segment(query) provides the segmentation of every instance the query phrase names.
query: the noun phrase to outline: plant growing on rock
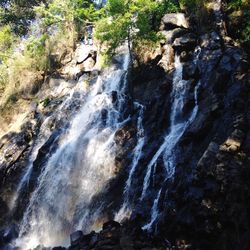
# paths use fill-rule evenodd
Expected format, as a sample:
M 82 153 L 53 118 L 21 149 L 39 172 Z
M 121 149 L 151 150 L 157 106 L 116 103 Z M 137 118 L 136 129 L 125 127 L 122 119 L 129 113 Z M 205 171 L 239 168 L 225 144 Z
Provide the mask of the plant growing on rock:
M 250 5 L 248 0 L 227 0 L 226 3 L 226 11 L 228 15 L 227 14 L 228 30 L 230 35 L 237 39 L 245 46 L 249 53 L 250 41 Z

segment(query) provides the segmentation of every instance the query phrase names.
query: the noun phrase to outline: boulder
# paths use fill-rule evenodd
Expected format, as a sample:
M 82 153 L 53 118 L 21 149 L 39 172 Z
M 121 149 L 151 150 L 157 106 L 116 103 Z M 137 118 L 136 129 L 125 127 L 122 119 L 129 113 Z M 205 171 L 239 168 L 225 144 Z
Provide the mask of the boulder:
M 92 46 L 89 46 L 81 44 L 80 47 L 79 45 L 75 52 L 75 56 L 77 64 L 79 64 L 86 60 L 89 57 L 95 53 Z
M 166 71 L 170 70 L 174 68 L 174 51 L 172 47 L 172 46 L 167 44 L 163 46 L 163 52 L 162 57 L 158 64 L 159 65 Z
M 161 30 L 170 30 L 174 29 L 178 27 L 187 28 L 189 28 L 189 26 L 188 22 L 183 13 L 172 13 L 164 15 L 161 21 L 160 31 Z
M 95 65 L 96 61 L 91 57 L 90 57 L 82 63 L 79 68 L 80 68 L 80 71 L 86 71 L 84 72 L 92 71 Z
M 120 223 L 119 223 L 115 221 L 111 220 L 112 221 L 109 221 L 103 224 L 103 230 L 115 228 L 120 228 L 121 227 Z
M 190 33 L 186 34 L 181 37 L 175 39 L 173 45 L 174 49 L 178 51 L 188 50 L 192 50 L 196 47 L 197 43 L 197 39 L 195 35 L 193 33 Z
M 190 54 L 192 53 L 187 53 L 186 51 L 182 51 L 180 54 L 180 58 L 181 62 L 185 62 L 190 61 L 188 60 L 192 57 L 191 56 Z
M 162 36 L 162 40 L 161 43 L 166 44 L 172 44 L 176 38 L 180 37 L 188 32 L 186 31 L 188 30 L 181 28 L 175 28 L 175 29 L 167 31 L 166 30 L 160 31 L 160 35 Z

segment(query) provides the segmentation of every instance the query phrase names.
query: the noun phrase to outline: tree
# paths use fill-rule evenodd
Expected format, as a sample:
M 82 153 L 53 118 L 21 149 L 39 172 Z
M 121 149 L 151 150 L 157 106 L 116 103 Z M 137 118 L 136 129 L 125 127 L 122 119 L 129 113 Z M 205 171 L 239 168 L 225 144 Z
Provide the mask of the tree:
M 76 36 L 81 36 L 81 33 L 83 33 L 86 26 L 98 19 L 98 12 L 90 1 L 84 0 L 54 0 L 47 4 L 42 4 L 34 9 L 38 16 L 40 21 L 40 25 L 43 30 L 43 33 L 47 33 L 51 26 L 55 26 L 58 29 L 64 32 L 71 34 L 72 38 Z
M 38 5 L 42 2 L 47 2 L 44 0 L 2 0 L 0 3 L 0 25 L 3 26 L 1 25 L 11 24 L 12 30 L 18 35 L 25 35 L 28 31 L 29 25 L 31 21 L 35 18 L 35 13 L 33 7 Z
M 107 53 L 112 56 L 117 48 L 118 47 L 125 42 L 127 42 L 129 51 L 132 58 L 132 47 L 139 45 L 143 41 L 149 41 L 156 42 L 159 38 L 157 31 L 158 24 L 163 14 L 167 11 L 174 11 L 178 10 L 178 1 L 168 0 L 164 1 L 146 0 L 109 0 L 108 5 L 104 8 L 105 16 L 97 22 L 95 33 L 95 37 L 102 42 L 106 44 L 108 48 Z

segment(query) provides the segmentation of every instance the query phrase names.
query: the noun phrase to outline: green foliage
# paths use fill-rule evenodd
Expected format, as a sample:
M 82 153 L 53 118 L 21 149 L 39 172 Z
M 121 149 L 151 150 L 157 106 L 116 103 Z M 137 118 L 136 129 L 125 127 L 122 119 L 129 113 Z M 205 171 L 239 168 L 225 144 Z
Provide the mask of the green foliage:
M 33 9 L 33 7 L 38 5 L 39 3 L 43 1 L 44 0 L 2 0 L 0 3 L 0 25 L 2 25 L 11 24 L 12 28 L 13 31 L 18 35 L 25 35 L 28 31 L 30 21 L 32 21 L 35 17 L 35 13 Z
M 200 0 L 179 0 L 179 1 L 181 8 L 186 8 L 188 10 L 192 10 L 196 9 L 198 4 L 199 4 Z
M 242 43 L 250 43 L 250 7 L 249 0 L 227 0 L 227 6 L 226 8 L 229 15 L 229 19 L 231 19 L 233 27 L 229 27 L 229 31 L 231 31 L 234 37 L 239 39 Z
M 46 50 L 46 42 L 49 38 L 48 34 L 44 34 L 37 38 L 36 38 L 32 36 L 29 38 L 26 44 L 26 47 L 24 51 L 24 55 L 27 57 L 32 58 L 32 60 L 36 63 L 33 65 L 33 69 L 35 66 L 35 69 L 40 70 L 46 70 L 48 67 L 48 60 Z
M 99 13 L 94 7 L 90 1 L 72 0 L 54 0 L 46 4 L 42 4 L 34 9 L 41 22 L 41 27 L 46 31 L 50 28 L 48 27 L 55 25 L 59 30 L 67 32 L 80 32 L 84 29 L 81 28 L 97 20 Z
M 160 37 L 158 36 L 157 31 L 161 17 L 167 12 L 178 11 L 178 3 L 175 1 L 165 1 L 143 0 L 110 0 L 104 10 L 105 16 L 98 21 L 96 26 L 95 37 L 102 42 L 106 44 L 108 48 L 107 53 L 112 56 L 117 48 L 127 40 L 130 51 L 132 47 L 137 46 L 145 41 L 150 41 L 154 42 L 158 41 Z
M 0 27 L 0 61 L 4 62 L 5 61 L 7 60 L 10 55 L 14 45 L 14 43 L 16 40 L 15 36 L 13 35 L 11 31 L 11 27 L 9 25 L 5 25 L 5 26 Z
M 19 98 L 24 91 L 31 88 L 34 83 L 53 68 L 53 70 L 60 65 L 60 61 L 63 54 L 68 53 L 74 46 L 78 34 L 84 33 L 84 27 L 95 21 L 101 13 L 101 11 L 96 11 L 90 1 L 86 0 L 58 0 L 38 1 L 13 0 L 11 1 L 5 1 L 0 3 L 0 62 L 0 109 L 10 102 L 10 96 L 14 95 Z M 24 35 L 28 29 L 30 30 L 25 39 L 18 39 L 12 31 L 16 31 L 19 21 L 25 26 L 25 32 L 17 31 L 18 35 Z M 16 18 L 19 10 L 29 11 L 26 17 L 22 16 L 23 20 Z M 29 28 L 29 23 L 36 15 L 36 20 Z M 12 24 L 1 26 L 4 22 L 8 22 Z

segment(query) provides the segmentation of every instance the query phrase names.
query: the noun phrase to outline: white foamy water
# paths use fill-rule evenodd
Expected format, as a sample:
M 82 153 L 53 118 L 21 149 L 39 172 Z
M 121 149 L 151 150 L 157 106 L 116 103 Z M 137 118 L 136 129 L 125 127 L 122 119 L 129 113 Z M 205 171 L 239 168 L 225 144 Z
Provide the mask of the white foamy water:
M 170 119 L 170 129 L 169 133 L 165 136 L 163 144 L 159 148 L 146 168 L 147 169 L 143 184 L 142 194 L 141 195 L 140 200 L 143 201 L 147 194 L 150 184 L 152 180 L 153 168 L 157 162 L 157 161 L 162 154 L 165 170 L 165 180 L 173 178 L 175 173 L 175 147 L 187 128 L 193 121 L 197 114 L 198 110 L 198 105 L 197 94 L 200 82 L 196 85 L 194 92 L 195 102 L 195 106 L 189 115 L 188 119 L 179 120 L 184 106 L 184 99 L 187 95 L 188 86 L 188 82 L 182 79 L 183 66 L 181 64 L 179 56 L 175 55 L 175 72 L 173 80 L 173 89 L 171 94 L 173 99 L 172 104 Z M 146 230 L 150 230 L 156 220 L 158 216 L 158 209 L 157 209 L 161 191 L 161 188 L 156 198 L 153 205 L 151 212 L 151 218 L 149 222 L 143 228 Z M 196 52 L 199 53 L 199 51 Z
M 140 104 L 136 102 L 135 105 L 136 108 L 139 108 L 139 112 L 137 122 L 137 144 L 134 150 L 133 155 L 132 164 L 131 164 L 129 173 L 124 190 L 123 204 L 122 205 L 120 209 L 115 216 L 115 220 L 120 222 L 126 218 L 129 218 L 132 212 L 130 200 L 129 202 L 129 195 L 132 191 L 131 188 L 132 180 L 142 154 L 142 150 L 144 145 L 145 139 L 143 124 L 142 123 L 143 119 L 144 107 Z
M 111 69 L 105 74 L 99 77 L 92 87 L 79 113 L 72 121 L 70 128 L 66 136 L 61 140 L 58 148 L 49 159 L 44 167 L 38 181 L 38 185 L 32 195 L 20 226 L 20 237 L 15 244 L 25 250 L 41 244 L 45 246 L 68 245 L 65 241 L 68 237 L 69 233 L 80 228 L 86 231 L 90 230 L 95 221 L 99 219 L 99 213 L 100 207 L 94 208 L 90 208 L 93 197 L 101 192 L 109 180 L 115 176 L 115 149 L 114 136 L 116 131 L 123 124 L 119 121 L 124 105 L 124 92 L 126 88 L 126 72 L 129 62 L 129 56 L 125 55 L 122 69 Z M 112 92 L 116 92 L 118 97 L 116 102 L 113 101 Z

